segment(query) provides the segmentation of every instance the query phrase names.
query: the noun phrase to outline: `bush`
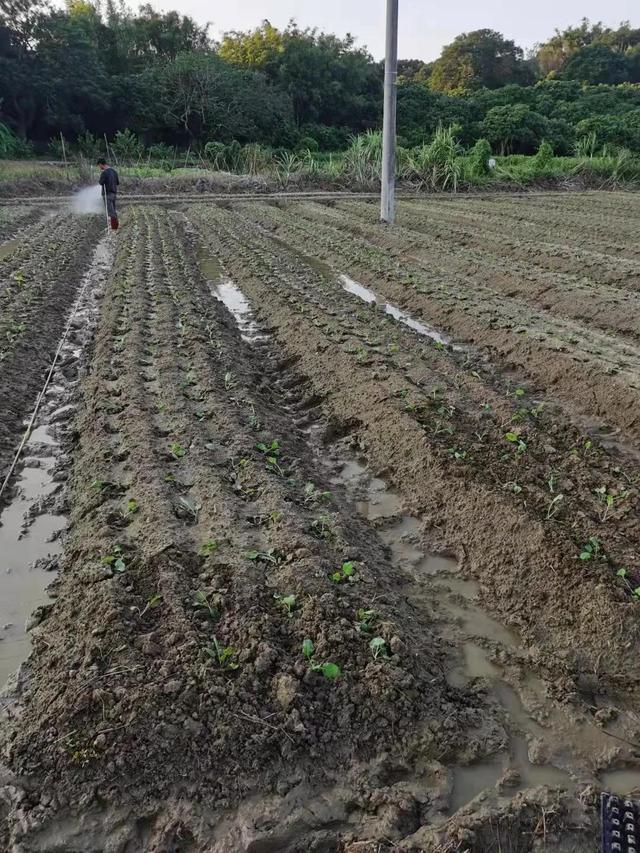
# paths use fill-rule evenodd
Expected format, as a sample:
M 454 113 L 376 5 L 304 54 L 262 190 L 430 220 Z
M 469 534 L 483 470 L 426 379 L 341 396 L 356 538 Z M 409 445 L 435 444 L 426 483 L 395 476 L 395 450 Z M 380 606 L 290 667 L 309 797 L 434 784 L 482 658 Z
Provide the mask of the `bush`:
M 226 156 L 227 148 L 222 142 L 214 141 L 206 142 L 204 149 L 205 156 L 210 162 L 214 169 L 222 170 L 227 168 Z
M 127 128 L 123 131 L 118 131 L 115 136 L 115 140 L 111 143 L 111 147 L 119 161 L 130 161 L 139 159 L 143 151 L 143 147 L 136 134 Z
M 490 143 L 485 139 L 481 137 L 475 144 L 471 150 L 468 159 L 469 169 L 472 177 L 479 177 L 489 174 L 490 170 L 489 161 L 492 155 L 492 151 Z
M 83 134 L 77 136 L 76 146 L 81 155 L 92 161 L 96 160 L 100 156 L 105 154 L 102 141 L 97 139 L 91 132 L 85 130 Z
M 173 162 L 175 155 L 175 148 L 164 143 L 155 143 L 148 148 L 148 153 L 151 160 L 165 162 Z
M 539 168 L 545 168 L 551 163 L 554 157 L 554 150 L 550 143 L 543 141 L 540 145 L 535 157 L 535 165 Z
M 313 153 L 317 152 L 319 149 L 319 145 L 316 139 L 310 136 L 303 136 L 299 141 L 296 148 L 299 152 L 309 151 Z

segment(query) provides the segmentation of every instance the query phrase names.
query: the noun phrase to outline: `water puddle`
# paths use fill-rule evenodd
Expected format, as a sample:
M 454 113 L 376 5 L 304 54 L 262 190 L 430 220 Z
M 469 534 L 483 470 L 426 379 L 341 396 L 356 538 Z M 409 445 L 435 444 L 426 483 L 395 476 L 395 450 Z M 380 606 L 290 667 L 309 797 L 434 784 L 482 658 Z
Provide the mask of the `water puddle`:
M 250 302 L 241 290 L 235 284 L 232 280 L 225 277 L 220 262 L 202 250 L 197 253 L 197 261 L 203 276 L 208 282 L 211 294 L 226 307 L 233 317 L 244 341 L 250 343 L 268 339 L 266 335 L 261 333 L 258 325 L 254 318 Z
M 62 549 L 60 537 L 67 524 L 67 517 L 56 510 L 62 505 L 58 493 L 63 488 L 56 474 L 62 462 L 61 439 L 74 412 L 75 379 L 81 353 L 92 335 L 98 312 L 98 296 L 111 263 L 113 248 L 107 236 L 96 247 L 92 263 L 81 284 L 78 297 L 72 310 L 75 314 L 51 381 L 42 400 L 35 424 L 23 448 L 22 463 L 11 486 L 11 500 L 0 513 L 0 553 L 3 559 L 0 568 L 0 687 L 29 655 L 30 643 L 25 626 L 34 610 L 50 601 L 45 589 L 53 579 L 52 573 L 57 567 L 57 557 Z
M 624 796 L 630 795 L 634 793 L 640 794 L 640 770 L 634 769 L 619 769 L 601 772 L 599 776 L 601 782 L 604 790 L 617 795 Z
M 393 304 L 387 302 L 379 297 L 373 291 L 345 275 L 341 274 L 339 279 L 344 291 L 356 296 L 366 303 L 380 305 L 387 314 L 391 316 L 398 322 L 406 326 L 421 335 L 426 336 L 437 343 L 447 346 L 451 344 L 451 340 L 434 328 L 413 318 Z
M 48 601 L 44 588 L 53 579 L 45 567 L 47 559 L 60 553 L 61 548 L 58 536 L 66 525 L 66 517 L 40 511 L 41 504 L 59 485 L 52 480 L 51 471 L 59 445 L 53 436 L 47 432 L 45 443 L 42 439 L 45 427 L 39 427 L 37 439 L 32 436 L 25 446 L 25 453 L 30 454 L 16 483 L 16 496 L 0 515 L 0 552 L 3 558 L 0 585 L 2 592 L 0 599 L 0 686 L 29 654 L 29 639 L 25 631 L 25 621 L 34 610 Z M 38 456 L 44 443 L 52 455 Z

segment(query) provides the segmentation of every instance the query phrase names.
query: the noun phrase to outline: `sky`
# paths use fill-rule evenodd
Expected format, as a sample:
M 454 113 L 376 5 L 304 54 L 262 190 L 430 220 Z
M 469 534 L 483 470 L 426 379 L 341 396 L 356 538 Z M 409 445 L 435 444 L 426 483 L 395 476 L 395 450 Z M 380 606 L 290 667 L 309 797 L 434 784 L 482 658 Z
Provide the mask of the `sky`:
M 424 0 L 399 0 L 400 12 L 399 55 L 403 58 L 414 58 L 428 61 L 438 57 L 442 47 L 462 32 L 483 28 L 494 28 L 526 49 L 552 35 L 555 29 L 578 24 L 583 17 L 614 26 L 625 20 L 640 28 L 640 12 L 637 0 L 538 0 L 532 3 L 494 0 L 456 0 L 452 2 L 429 3 Z M 382 58 L 384 51 L 385 0 L 242 0 L 213 0 L 152 0 L 152 5 L 159 10 L 174 8 L 193 17 L 200 23 L 211 22 L 210 34 L 217 38 L 225 31 L 255 28 L 265 17 L 278 28 L 284 27 L 290 18 L 295 18 L 300 26 L 315 26 L 342 36 L 348 32 L 357 37 L 359 45 L 367 46 L 375 58 Z M 132 7 L 137 5 L 136 0 L 129 0 Z

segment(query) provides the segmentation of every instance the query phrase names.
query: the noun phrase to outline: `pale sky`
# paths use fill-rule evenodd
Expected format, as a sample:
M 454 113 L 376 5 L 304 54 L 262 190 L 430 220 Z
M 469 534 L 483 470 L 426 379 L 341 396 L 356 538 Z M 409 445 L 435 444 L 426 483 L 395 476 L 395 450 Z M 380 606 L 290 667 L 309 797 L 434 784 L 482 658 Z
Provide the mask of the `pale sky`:
M 399 54 L 402 58 L 433 59 L 439 55 L 441 48 L 461 32 L 484 28 L 496 29 L 525 49 L 552 35 L 555 28 L 578 24 L 583 17 L 612 26 L 629 19 L 634 26 L 640 27 L 640 11 L 637 0 L 536 0 L 527 4 L 519 0 L 453 0 L 449 2 L 428 3 L 423 0 L 400 0 L 400 33 Z M 349 32 L 358 37 L 358 44 L 367 46 L 377 59 L 383 56 L 385 0 L 256 0 L 152 0 L 152 5 L 159 10 L 175 9 L 192 16 L 201 23 L 211 22 L 211 34 L 217 38 L 226 30 L 254 28 L 265 18 L 281 29 L 292 16 L 302 26 L 313 26 L 342 35 Z M 132 6 L 137 6 L 137 0 L 130 0 Z

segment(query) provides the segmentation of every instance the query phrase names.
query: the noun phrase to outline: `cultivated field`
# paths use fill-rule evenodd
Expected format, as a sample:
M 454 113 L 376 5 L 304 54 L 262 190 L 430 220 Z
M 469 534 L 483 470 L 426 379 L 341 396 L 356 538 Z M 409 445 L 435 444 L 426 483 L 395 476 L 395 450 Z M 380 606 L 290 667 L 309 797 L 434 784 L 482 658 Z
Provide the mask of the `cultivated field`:
M 6 678 L 25 655 L 22 625 L 13 618 L 27 584 L 60 567 L 48 601 L 30 620 L 33 654 L 1 698 L 0 847 L 13 851 L 349 851 L 598 851 L 598 791 L 629 792 L 640 785 L 640 588 L 640 313 L 640 195 L 615 192 L 402 200 L 395 229 L 379 226 L 376 205 L 348 198 L 123 204 L 121 231 L 105 235 L 103 221 L 33 206 L 0 208 L 0 452 L 0 481 L 7 472 L 65 327 L 67 341 L 17 470 L 2 498 L 7 505 L 0 534 L 17 555 L 0 613 L 0 664 Z M 39 518 L 68 518 L 68 530 L 37 543 Z M 29 499 L 28 471 L 46 475 Z M 25 521 L 7 528 L 23 501 Z

